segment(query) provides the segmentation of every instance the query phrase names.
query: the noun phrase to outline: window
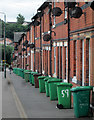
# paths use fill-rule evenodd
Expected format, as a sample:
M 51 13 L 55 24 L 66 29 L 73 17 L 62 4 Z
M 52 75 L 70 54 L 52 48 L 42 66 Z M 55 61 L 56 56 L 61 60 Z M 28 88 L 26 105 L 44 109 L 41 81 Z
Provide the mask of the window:
M 64 18 L 67 19 L 67 8 L 65 8 L 65 14 Z

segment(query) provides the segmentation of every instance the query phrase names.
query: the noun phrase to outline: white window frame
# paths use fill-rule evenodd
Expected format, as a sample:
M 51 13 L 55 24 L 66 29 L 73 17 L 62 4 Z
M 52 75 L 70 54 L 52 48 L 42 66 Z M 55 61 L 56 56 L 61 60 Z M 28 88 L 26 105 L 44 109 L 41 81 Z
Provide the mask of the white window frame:
M 67 72 L 68 68 L 67 70 L 68 64 L 67 65 L 68 58 L 67 54 L 68 50 L 68 47 L 66 47 L 66 81 L 68 82 L 67 78 L 68 80 L 68 75 L 67 73 L 68 71 Z
M 33 72 L 33 56 L 34 54 L 31 49 L 31 69 Z
M 66 20 L 67 18 L 67 8 L 65 8 L 64 17 Z
M 54 74 L 56 74 L 56 47 L 54 47 Z
M 68 65 L 67 62 L 68 58 L 67 54 L 68 50 L 68 47 L 65 47 L 66 55 L 65 54 L 66 61 L 65 65 L 66 63 L 66 79 L 65 77 L 64 82 L 68 82 L 68 70 L 67 72 L 68 68 L 67 69 Z

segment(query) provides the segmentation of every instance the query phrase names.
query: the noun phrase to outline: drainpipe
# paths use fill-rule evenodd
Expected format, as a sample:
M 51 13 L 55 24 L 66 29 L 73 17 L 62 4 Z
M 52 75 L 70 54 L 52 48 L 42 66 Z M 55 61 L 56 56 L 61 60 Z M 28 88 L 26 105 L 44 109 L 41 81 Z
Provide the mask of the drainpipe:
M 34 70 L 35 72 L 35 59 L 36 61 L 35 56 L 35 51 L 36 53 L 35 48 L 34 46 Z M 35 24 L 34 26 L 34 44 L 35 46 Z
M 42 75 L 42 38 L 41 25 L 41 19 L 42 13 L 40 13 L 40 72 Z
M 49 22 L 50 29 L 49 27 L 50 32 L 50 36 L 52 37 L 52 24 L 51 17 L 52 5 L 53 4 L 49 3 L 49 11 L 50 9 L 49 14 L 49 20 L 50 24 Z M 50 43 L 50 74 L 52 78 L 52 38 L 51 37 Z
M 25 58 L 26 61 L 26 65 L 27 63 L 27 44 L 26 47 L 26 60 Z M 26 36 L 26 41 L 27 39 L 27 34 Z M 27 66 L 24 67 L 27 69 Z
M 31 55 L 30 48 L 29 46 L 30 57 L 29 55 L 29 60 L 31 61 L 31 57 L 30 59 Z M 29 41 L 31 44 L 30 40 L 31 42 L 30 35 L 30 31 L 32 30 L 29 30 Z M 31 70 L 31 63 L 29 65 L 29 70 Z
M 23 70 L 24 68 L 24 50 L 23 52 Z M 23 41 L 24 43 L 24 39 L 23 37 Z M 24 46 L 23 47 L 24 49 Z
M 70 80 L 70 23 L 69 10 L 69 1 L 68 4 L 68 84 Z

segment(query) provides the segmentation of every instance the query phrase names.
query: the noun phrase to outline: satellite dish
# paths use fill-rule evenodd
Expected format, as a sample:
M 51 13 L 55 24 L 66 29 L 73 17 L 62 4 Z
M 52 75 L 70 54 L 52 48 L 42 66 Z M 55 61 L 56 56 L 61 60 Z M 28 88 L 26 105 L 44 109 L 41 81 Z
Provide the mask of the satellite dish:
M 62 10 L 58 7 L 54 7 L 52 11 L 53 16 L 60 16 L 62 14 Z
M 22 47 L 22 51 L 25 51 L 27 49 L 23 48 Z
M 26 47 L 29 47 L 30 45 L 31 44 L 27 44 Z
M 46 41 L 50 41 L 51 40 L 51 36 L 49 34 L 45 34 L 43 37 L 43 40 Z
M 40 22 L 39 21 L 35 21 L 34 24 L 35 26 L 39 26 L 40 24 Z
M 70 11 L 70 16 L 74 18 L 80 18 L 83 13 L 81 8 L 79 7 L 73 7 L 75 8 L 71 8 Z
M 31 45 L 30 43 L 30 48 L 34 48 L 35 46 L 35 44 L 33 42 Z
M 28 44 L 28 40 L 25 40 L 24 44 L 26 44 L 24 45 Z
M 90 5 L 91 9 L 93 9 L 94 11 L 94 1 L 90 3 L 92 4 Z
M 23 46 L 25 46 L 25 43 L 23 43 Z

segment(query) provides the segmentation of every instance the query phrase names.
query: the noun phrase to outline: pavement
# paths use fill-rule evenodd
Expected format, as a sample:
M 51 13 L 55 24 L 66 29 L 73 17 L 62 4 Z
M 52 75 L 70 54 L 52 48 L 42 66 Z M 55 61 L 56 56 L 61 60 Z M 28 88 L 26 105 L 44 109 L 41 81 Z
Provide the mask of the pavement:
M 2 73 L 0 71 L 0 77 L 1 75 L 2 74 L 2 118 L 20 118 L 20 116 L 15 104 L 14 98 L 13 97 L 12 92 L 9 85 L 8 86 L 8 82 L 5 78 L 4 80 L 4 74 Z
M 7 77 L 5 80 L 3 77 L 2 91 L 3 89 L 2 106 L 2 112 L 3 118 L 75 118 L 74 115 L 74 110 L 72 109 L 60 109 L 56 108 L 58 101 L 50 101 L 50 99 L 48 96 L 47 98 L 45 93 L 41 93 L 39 92 L 39 88 L 36 88 L 29 83 L 30 82 L 25 82 L 25 80 L 18 76 L 13 73 L 11 74 L 10 75 L 8 69 L 7 71 Z

